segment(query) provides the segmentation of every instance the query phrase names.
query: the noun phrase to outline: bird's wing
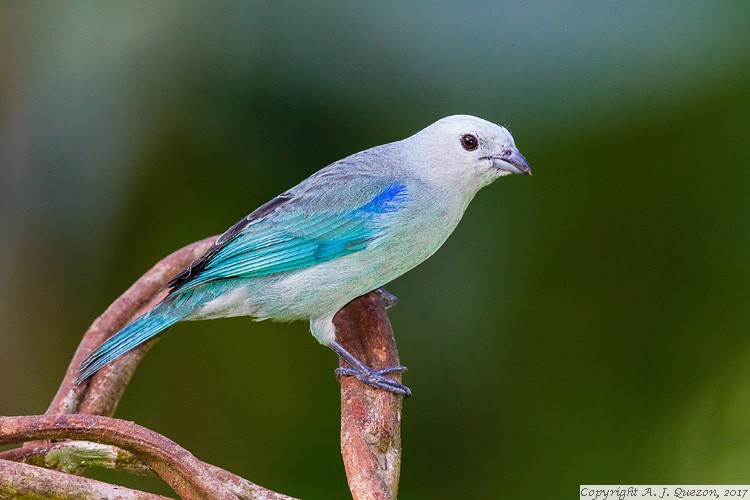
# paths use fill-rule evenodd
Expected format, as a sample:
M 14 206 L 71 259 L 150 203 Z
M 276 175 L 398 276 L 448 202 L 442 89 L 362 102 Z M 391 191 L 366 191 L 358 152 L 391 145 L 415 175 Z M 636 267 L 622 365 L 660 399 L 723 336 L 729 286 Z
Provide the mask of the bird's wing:
M 403 208 L 409 199 L 409 190 L 404 184 L 396 182 L 380 182 L 358 190 L 341 187 L 337 190 L 332 188 L 308 189 L 302 185 L 273 199 L 240 221 L 222 235 L 206 253 L 170 281 L 171 292 L 183 291 L 210 281 L 232 278 L 248 278 L 304 268 L 362 250 L 381 235 L 394 214 Z

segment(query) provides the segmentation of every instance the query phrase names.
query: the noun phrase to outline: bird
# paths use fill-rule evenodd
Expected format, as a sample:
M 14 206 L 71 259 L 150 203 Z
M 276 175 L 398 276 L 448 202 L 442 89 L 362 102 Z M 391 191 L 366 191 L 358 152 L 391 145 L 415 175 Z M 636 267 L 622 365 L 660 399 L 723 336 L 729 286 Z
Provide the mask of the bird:
M 387 375 L 407 370 L 403 365 L 377 370 L 370 368 L 338 343 L 333 318 L 340 309 L 356 297 L 382 287 L 432 256 L 453 232 L 477 191 L 501 177 L 511 174 L 532 174 L 529 164 L 517 148 L 507 128 L 471 115 L 455 115 L 442 118 L 407 138 L 361 151 L 324 167 L 294 187 L 273 198 L 229 228 L 198 258 L 167 282 L 168 293 L 163 300 L 102 343 L 80 365 L 75 383 L 80 384 L 108 363 L 159 334 L 177 322 L 239 316 L 280 321 L 309 320 L 311 334 L 350 365 L 336 369 L 338 377 L 353 376 L 368 385 L 403 396 L 411 396 L 410 389 Z

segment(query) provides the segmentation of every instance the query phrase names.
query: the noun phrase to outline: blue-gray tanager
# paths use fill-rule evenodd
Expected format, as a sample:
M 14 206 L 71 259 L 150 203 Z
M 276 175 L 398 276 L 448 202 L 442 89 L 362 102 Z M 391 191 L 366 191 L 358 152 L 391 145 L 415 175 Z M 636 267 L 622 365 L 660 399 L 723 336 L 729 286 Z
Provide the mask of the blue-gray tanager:
M 368 367 L 337 342 L 333 318 L 337 311 L 356 297 L 379 288 L 431 257 L 451 234 L 477 191 L 502 176 L 513 173 L 531 174 L 529 165 L 505 128 L 473 116 L 459 115 L 444 118 L 406 139 L 365 150 L 331 164 L 249 214 L 221 235 L 204 255 L 175 276 L 168 284 L 169 293 L 160 303 L 107 340 L 82 363 L 77 379 L 79 383 L 119 356 L 150 339 L 178 321 L 237 316 L 286 321 L 308 318 L 311 332 L 320 343 L 329 347 L 351 366 L 337 369 L 339 376 L 353 376 L 370 386 L 409 396 L 409 389 L 386 375 L 406 370 L 401 365 L 377 371 Z

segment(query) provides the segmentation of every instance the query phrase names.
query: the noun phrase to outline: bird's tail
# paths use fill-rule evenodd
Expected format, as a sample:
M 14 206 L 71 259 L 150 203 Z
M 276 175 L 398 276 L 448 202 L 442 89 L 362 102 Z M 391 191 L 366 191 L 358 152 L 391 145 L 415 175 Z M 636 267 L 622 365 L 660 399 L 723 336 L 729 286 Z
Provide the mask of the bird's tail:
M 91 376 L 104 366 L 128 351 L 142 344 L 182 319 L 187 315 L 185 311 L 178 310 L 168 300 L 159 304 L 108 339 L 86 358 L 80 365 L 75 383 L 79 384 Z

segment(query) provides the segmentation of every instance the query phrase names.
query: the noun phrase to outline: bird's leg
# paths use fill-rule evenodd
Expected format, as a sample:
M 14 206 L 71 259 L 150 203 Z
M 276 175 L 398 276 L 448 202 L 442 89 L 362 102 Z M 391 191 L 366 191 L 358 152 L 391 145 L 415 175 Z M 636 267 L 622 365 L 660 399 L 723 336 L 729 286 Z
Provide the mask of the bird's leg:
M 368 367 L 342 346 L 338 341 L 334 340 L 327 346 L 331 349 L 349 364 L 349 367 L 339 367 L 334 371 L 339 379 L 344 376 L 352 376 L 364 383 L 373 387 L 407 397 L 412 395 L 410 389 L 397 381 L 386 376 L 392 373 L 401 373 L 408 369 L 402 365 L 376 370 Z
M 395 307 L 399 299 L 394 295 L 388 292 L 384 288 L 380 287 L 382 288 L 377 289 L 381 297 L 384 306 L 387 311 Z

